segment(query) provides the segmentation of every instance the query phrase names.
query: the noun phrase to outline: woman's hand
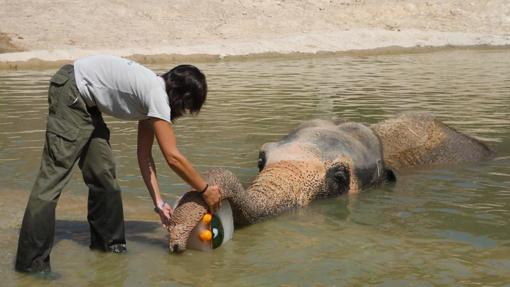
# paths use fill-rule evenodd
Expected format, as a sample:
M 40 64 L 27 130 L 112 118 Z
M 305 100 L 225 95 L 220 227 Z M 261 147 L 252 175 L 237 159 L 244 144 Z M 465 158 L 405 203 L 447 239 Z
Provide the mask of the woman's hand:
M 164 227 L 167 227 L 169 223 L 169 221 L 172 215 L 173 211 L 171 207 L 168 203 L 164 202 L 161 207 L 158 207 L 158 213 L 160 217 L 161 222 Z
M 217 186 L 209 186 L 206 190 L 202 195 L 203 198 L 209 207 L 212 213 L 216 212 L 219 208 L 221 203 L 221 191 L 219 187 Z

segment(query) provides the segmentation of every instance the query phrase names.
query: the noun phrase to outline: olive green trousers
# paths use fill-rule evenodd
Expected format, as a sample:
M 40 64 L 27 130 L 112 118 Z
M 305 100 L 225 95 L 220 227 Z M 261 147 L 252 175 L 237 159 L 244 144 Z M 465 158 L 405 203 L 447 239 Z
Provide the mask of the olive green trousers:
M 91 236 L 90 248 L 104 251 L 115 250 L 119 245 L 124 248 L 125 241 L 123 211 L 120 189 L 116 177 L 115 166 L 109 141 L 109 131 L 97 108 L 87 108 L 77 88 L 74 76 L 74 69 L 72 65 L 64 65 L 51 79 L 48 95 L 49 109 L 45 142 L 39 172 L 30 195 L 23 219 L 19 239 L 15 267 L 17 271 L 27 272 L 50 271 L 50 254 L 54 239 L 55 227 L 55 209 L 63 188 L 69 181 L 73 166 L 78 162 L 84 181 L 89 188 L 88 201 L 88 219 Z

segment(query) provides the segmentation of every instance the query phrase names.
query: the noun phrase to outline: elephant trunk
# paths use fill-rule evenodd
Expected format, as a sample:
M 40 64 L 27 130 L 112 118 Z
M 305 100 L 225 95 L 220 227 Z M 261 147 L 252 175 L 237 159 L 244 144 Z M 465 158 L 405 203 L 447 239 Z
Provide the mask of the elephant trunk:
M 225 170 L 213 170 L 209 172 L 208 177 L 212 180 L 212 184 L 218 184 L 222 190 L 224 198 L 229 200 L 232 207 L 235 227 L 239 227 L 251 224 L 264 218 L 278 214 L 290 209 L 306 205 L 318 195 L 318 191 L 323 190 L 323 185 L 325 173 L 325 169 L 323 164 L 319 162 L 283 161 L 265 167 L 255 179 L 250 187 L 246 191 L 233 174 Z

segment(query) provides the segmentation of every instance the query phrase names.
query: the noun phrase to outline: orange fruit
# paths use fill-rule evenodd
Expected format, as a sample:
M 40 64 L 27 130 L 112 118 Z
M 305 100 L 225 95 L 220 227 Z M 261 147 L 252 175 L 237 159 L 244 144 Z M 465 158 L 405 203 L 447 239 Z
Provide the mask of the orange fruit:
M 208 230 L 203 230 L 205 231 L 200 232 L 199 236 L 202 241 L 210 241 L 212 238 L 212 232 Z
M 202 222 L 206 224 L 209 224 L 210 223 L 212 219 L 212 215 L 208 213 L 204 215 L 202 219 Z

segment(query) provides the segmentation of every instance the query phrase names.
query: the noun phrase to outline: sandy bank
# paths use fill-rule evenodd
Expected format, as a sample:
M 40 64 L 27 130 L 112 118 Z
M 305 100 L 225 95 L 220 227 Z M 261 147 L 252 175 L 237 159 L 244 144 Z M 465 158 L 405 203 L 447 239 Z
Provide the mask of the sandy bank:
M 259 54 L 315 53 L 366 50 L 389 47 L 409 48 L 414 47 L 466 46 L 488 45 L 493 46 L 510 45 L 510 1 L 504 0 L 472 1 L 448 0 L 350 0 L 336 1 L 322 0 L 306 1 L 292 0 L 282 1 L 264 0 L 255 2 L 246 0 L 159 1 L 155 0 L 139 1 L 106 1 L 102 0 L 76 1 L 0 0 L 0 34 L 0 67 L 15 68 L 28 62 L 32 65 L 55 61 L 69 61 L 89 54 L 104 53 L 122 56 L 143 55 L 153 56 L 138 59 L 180 60 L 185 59 L 214 59 Z

